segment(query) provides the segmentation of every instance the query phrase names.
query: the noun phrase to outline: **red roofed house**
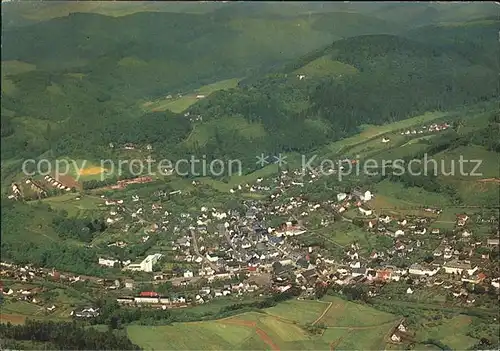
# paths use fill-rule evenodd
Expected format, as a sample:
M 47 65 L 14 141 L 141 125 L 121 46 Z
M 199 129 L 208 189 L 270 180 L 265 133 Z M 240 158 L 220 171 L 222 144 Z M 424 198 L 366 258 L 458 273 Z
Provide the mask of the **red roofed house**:
M 482 282 L 486 277 L 487 276 L 483 273 L 481 273 L 467 277 L 462 278 L 461 280 L 464 282 L 470 282 L 468 283 L 478 284 Z
M 379 280 L 386 281 L 390 280 L 392 275 L 392 270 L 387 269 L 385 270 L 377 270 L 376 274 L 376 278 Z

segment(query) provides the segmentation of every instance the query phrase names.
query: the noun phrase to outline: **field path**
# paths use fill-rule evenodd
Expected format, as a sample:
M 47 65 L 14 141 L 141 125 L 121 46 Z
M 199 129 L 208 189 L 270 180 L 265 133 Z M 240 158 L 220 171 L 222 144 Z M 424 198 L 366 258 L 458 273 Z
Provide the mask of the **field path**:
M 326 315 L 333 305 L 333 302 L 330 302 L 329 304 L 319 317 L 311 324 L 314 325 L 316 324 Z
M 330 351 L 334 351 L 337 346 L 342 342 L 345 337 L 349 336 L 350 333 L 355 330 L 363 330 L 375 328 L 386 325 L 392 325 L 391 327 L 384 337 L 383 341 L 389 340 L 390 336 L 396 327 L 400 324 L 406 319 L 402 318 L 399 318 L 395 321 L 391 321 L 377 325 L 358 327 L 349 326 L 345 327 L 326 327 L 329 329 L 347 329 L 348 333 L 343 335 L 339 338 L 335 340 L 330 343 Z
M 397 323 L 393 322 L 391 323 L 394 323 L 393 327 L 388 331 L 384 337 L 384 341 L 389 341 L 392 333 L 397 327 L 405 321 L 405 318 L 401 318 L 397 320 Z
M 482 179 L 477 181 L 480 182 L 492 182 L 499 183 L 500 185 L 500 179 L 496 178 L 486 178 L 488 179 Z
M 279 347 L 277 346 L 266 332 L 260 328 L 257 327 L 257 323 L 253 321 L 248 321 L 237 319 L 224 319 L 226 320 L 222 320 L 218 321 L 221 323 L 225 323 L 238 325 L 247 327 L 254 328 L 256 333 L 264 343 L 268 345 L 273 351 L 280 351 Z
M 340 304 L 336 304 L 333 302 L 330 303 L 330 304 L 316 321 L 314 321 L 313 325 L 317 323 L 327 315 L 330 311 L 334 310 L 338 312 L 340 312 L 343 310 L 344 306 L 345 305 Z M 327 326 L 325 327 L 329 329 L 332 328 L 343 328 L 348 329 L 352 327 L 333 327 Z
M 364 326 L 359 327 L 349 326 L 328 326 L 327 329 L 338 329 L 357 330 L 364 330 L 371 329 L 391 324 L 395 324 L 395 320 L 391 321 L 376 325 Z M 401 320 L 402 319 L 398 319 L 398 326 Z
M 344 335 L 339 338 L 335 340 L 331 343 L 330 344 L 330 351 L 334 351 L 336 346 L 340 344 L 342 342 L 346 335 Z

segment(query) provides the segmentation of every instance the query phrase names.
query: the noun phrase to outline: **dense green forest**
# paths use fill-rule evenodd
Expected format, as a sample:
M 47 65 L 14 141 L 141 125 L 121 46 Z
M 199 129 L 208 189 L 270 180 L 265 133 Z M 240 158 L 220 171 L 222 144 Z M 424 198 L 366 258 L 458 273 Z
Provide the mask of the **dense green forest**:
M 40 346 L 47 350 L 137 350 L 141 350 L 138 346 L 131 343 L 125 332 L 119 333 L 110 329 L 104 333 L 93 328 L 86 328 L 81 323 L 73 322 L 59 322 L 28 320 L 22 325 L 0 324 L 0 344 L 3 349 L 40 349 Z
M 360 124 L 380 124 L 400 120 L 431 110 L 445 110 L 498 96 L 496 77 L 498 46 L 488 44 L 496 41 L 498 21 L 490 18 L 446 26 L 438 24 L 415 28 L 380 18 L 380 6 L 367 7 L 352 13 L 338 12 L 356 5 L 311 5 L 310 14 L 295 9 L 296 13 L 278 16 L 271 5 L 258 12 L 253 4 L 220 8 L 204 14 L 157 12 L 142 12 L 127 16 L 113 17 L 92 13 L 77 13 L 28 26 L 8 27 L 3 30 L 2 62 L 11 62 L 2 67 L 2 79 L 8 81 L 9 88 L 2 89 L 2 160 L 39 156 L 50 149 L 53 157 L 68 156 L 93 160 L 118 157 L 109 147 L 109 143 L 122 144 L 127 142 L 154 145 L 157 157 L 179 158 L 192 153 L 220 158 L 254 159 L 256 150 L 273 154 L 286 151 L 306 151 L 357 132 Z M 138 101 L 189 90 L 214 81 L 234 77 L 246 77 L 237 89 L 215 93 L 191 107 L 189 113 L 203 116 L 203 122 L 196 123 L 170 112 L 144 113 Z M 317 65 L 318 59 L 328 63 L 332 69 L 313 71 L 303 81 L 296 78 L 296 71 Z M 250 126 L 225 128 L 223 120 L 241 116 Z M 194 137 L 186 144 L 194 129 L 211 128 L 202 139 Z M 428 5 L 412 7 L 411 11 L 433 11 Z M 247 128 L 261 128 L 264 133 L 246 133 Z M 449 12 L 440 7 L 437 18 Z M 386 11 L 398 11 L 398 6 L 391 6 Z M 263 34 L 272 37 L 263 42 Z
M 498 95 L 498 83 L 493 68 L 476 64 L 460 53 L 446 49 L 440 50 L 433 46 L 391 35 L 372 35 L 357 37 L 336 42 L 328 48 L 314 52 L 293 64 L 286 65 L 281 72 L 242 82 L 239 89 L 218 92 L 190 108 L 190 113 L 204 115 L 204 121 L 216 120 L 228 116 L 242 116 L 251 124 L 262 124 L 267 133 L 259 138 L 251 139 L 243 137 L 234 131 L 226 131 L 223 137 L 216 129 L 215 138 L 200 148 L 206 154 L 229 157 L 244 155 L 251 145 L 258 144 L 260 149 L 271 154 L 284 151 L 295 151 L 302 152 L 313 149 L 329 141 L 340 139 L 358 132 L 360 125 L 390 123 L 430 111 L 443 111 L 492 99 Z M 298 80 L 294 72 L 298 69 L 319 59 L 324 59 L 349 65 L 357 69 L 358 73 L 350 74 L 323 75 L 312 79 Z M 495 36 L 490 31 L 490 40 Z

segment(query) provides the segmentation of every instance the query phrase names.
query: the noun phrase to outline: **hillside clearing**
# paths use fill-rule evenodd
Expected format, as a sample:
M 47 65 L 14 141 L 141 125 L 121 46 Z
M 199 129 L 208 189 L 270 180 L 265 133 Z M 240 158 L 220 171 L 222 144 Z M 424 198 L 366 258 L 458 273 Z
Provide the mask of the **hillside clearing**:
M 170 95 L 162 99 L 144 102 L 142 105 L 143 109 L 154 112 L 169 110 L 175 113 L 180 113 L 184 111 L 199 100 L 208 96 L 214 92 L 221 90 L 235 88 L 241 79 L 239 78 L 233 78 L 231 79 L 223 80 L 203 86 L 185 95 L 170 96 Z M 127 61 L 129 65 L 131 63 Z
M 308 76 L 316 77 L 327 76 L 339 76 L 358 73 L 358 70 L 353 66 L 337 61 L 332 60 L 329 56 L 323 56 L 309 63 L 295 71 L 296 74 L 302 74 Z

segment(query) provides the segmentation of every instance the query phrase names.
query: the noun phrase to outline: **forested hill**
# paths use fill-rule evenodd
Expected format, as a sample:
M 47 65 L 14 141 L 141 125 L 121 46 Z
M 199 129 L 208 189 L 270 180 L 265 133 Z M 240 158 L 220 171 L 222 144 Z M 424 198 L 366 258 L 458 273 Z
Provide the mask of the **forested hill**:
M 304 151 L 355 133 L 361 124 L 381 124 L 404 119 L 429 111 L 446 110 L 495 98 L 498 94 L 497 76 L 494 69 L 473 61 L 474 54 L 448 46 L 440 49 L 437 45 L 420 42 L 393 35 L 368 35 L 341 40 L 323 49 L 314 52 L 270 75 L 247 80 L 241 83 L 239 89 L 219 92 L 192 107 L 191 112 L 203 115 L 206 122 L 217 126 L 217 121 L 229 116 L 241 116 L 250 124 L 261 124 L 266 133 L 257 137 L 248 137 L 234 130 L 229 131 L 216 127 L 212 130 L 226 146 L 223 150 L 232 156 L 244 154 L 255 143 L 270 152 L 293 151 Z M 199 149 L 209 154 L 223 151 L 214 143 L 209 142 Z
M 246 76 L 253 71 L 287 61 L 339 38 L 371 33 L 394 33 L 404 28 L 387 21 L 354 13 L 333 13 L 278 17 L 264 12 L 257 16 L 233 16 L 234 9 L 229 13 L 201 14 L 150 12 L 142 12 L 120 17 L 113 17 L 87 13 L 77 13 L 24 27 L 3 30 L 3 40 L 2 61 L 16 60 L 36 65 L 38 70 L 75 72 L 83 74 L 95 84 L 105 81 L 106 87 L 119 86 L 122 93 L 130 96 L 147 95 L 162 95 L 169 90 L 183 90 L 190 86 L 196 87 L 220 79 Z
M 433 44 L 442 48 L 447 48 L 455 51 L 468 58 L 471 62 L 489 67 L 498 70 L 500 62 L 500 46 L 498 43 L 499 15 L 463 22 L 428 26 L 412 29 L 405 34 L 408 38 L 426 43 Z M 497 14 L 499 11 L 500 5 L 497 5 Z
M 308 151 L 357 132 L 361 124 L 381 124 L 411 117 L 427 111 L 446 110 L 498 97 L 497 70 L 494 60 L 497 44 L 497 29 L 500 21 L 491 18 L 451 25 L 434 25 L 396 34 L 387 33 L 386 21 L 375 19 L 370 23 L 370 35 L 359 21 L 364 15 L 330 13 L 291 17 L 242 18 L 218 22 L 209 15 L 159 13 L 138 13 L 133 15 L 116 18 L 93 14 L 78 14 L 4 32 L 3 60 L 15 60 L 10 72 L 2 73 L 2 93 L 2 158 L 28 157 L 52 149 L 55 155 L 94 159 L 111 157 L 108 143 L 152 143 L 158 156 L 181 157 L 191 153 L 252 160 L 246 164 L 254 164 L 256 153 L 265 152 Z M 169 112 L 147 113 L 139 107 L 138 100 L 147 96 L 174 94 L 176 87 L 199 86 L 219 79 L 250 76 L 238 88 L 215 92 L 183 112 L 202 116 L 204 120 L 192 122 L 186 117 Z M 255 74 L 261 67 L 278 66 L 269 74 Z M 344 19 L 328 23 L 328 16 Z

